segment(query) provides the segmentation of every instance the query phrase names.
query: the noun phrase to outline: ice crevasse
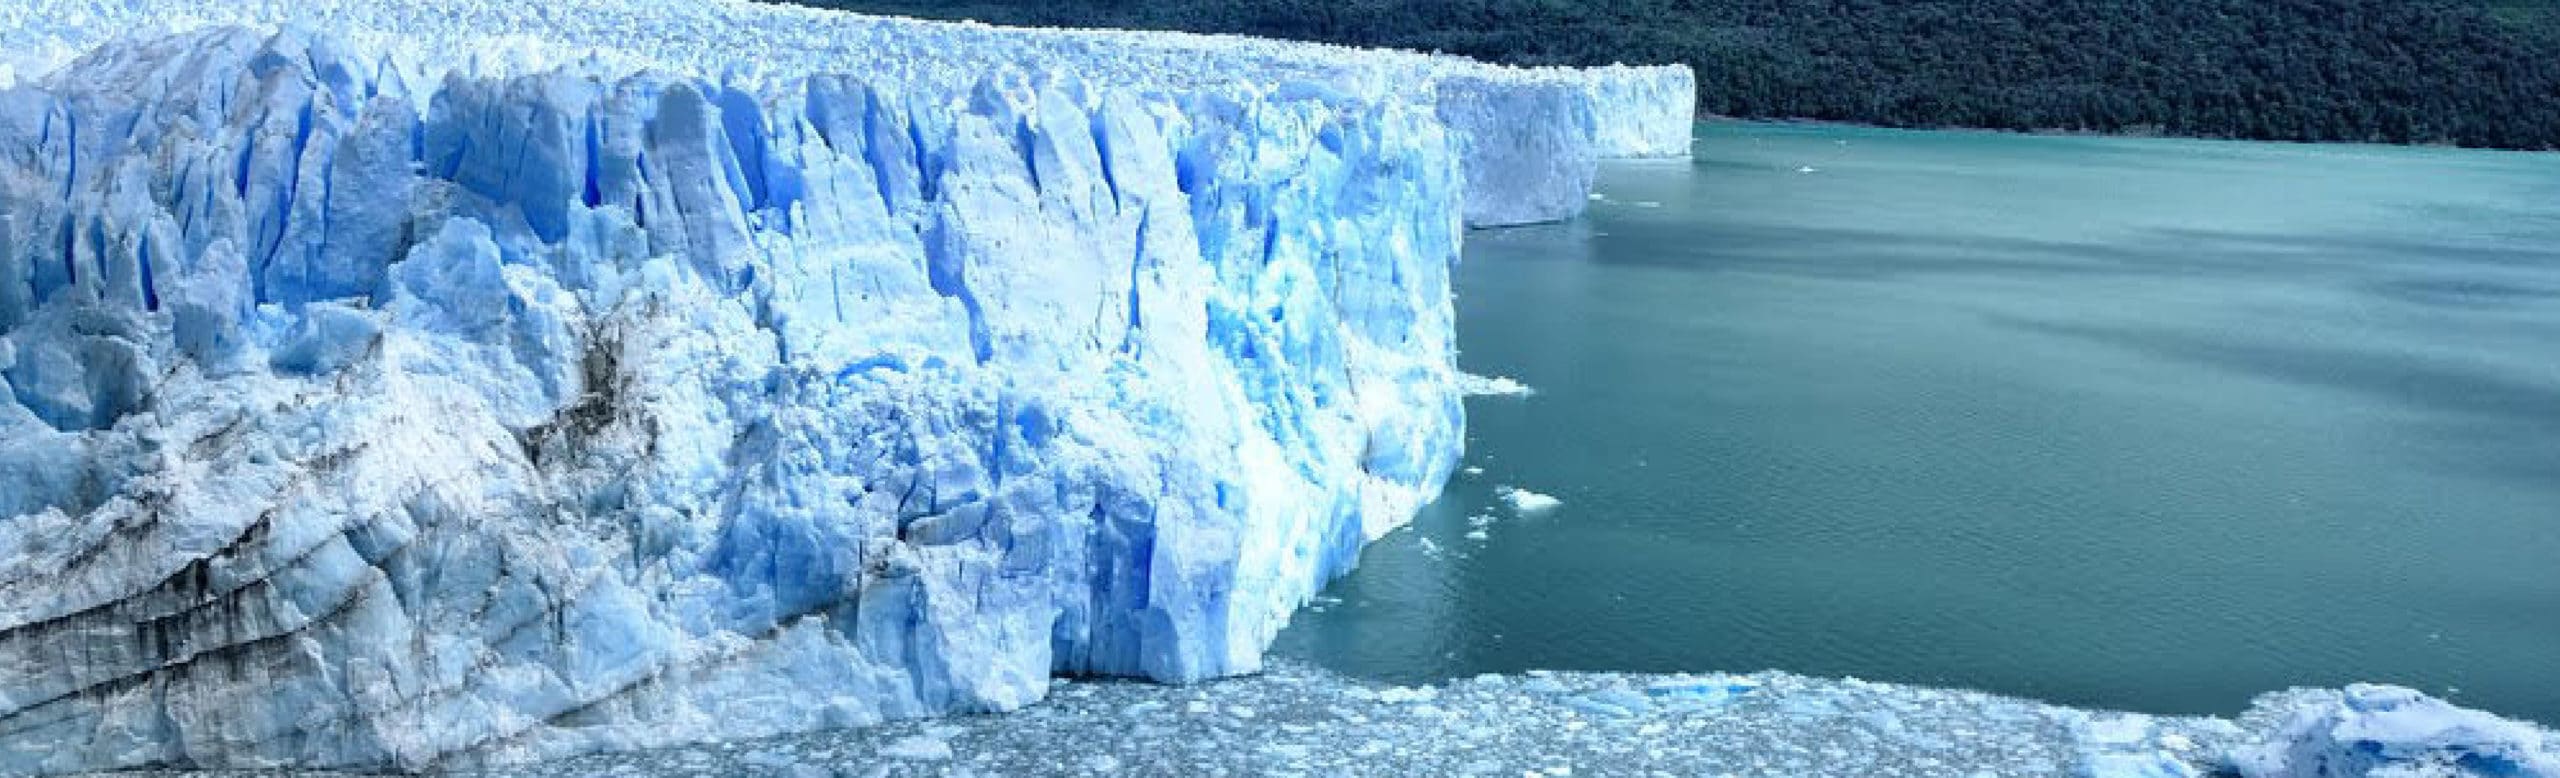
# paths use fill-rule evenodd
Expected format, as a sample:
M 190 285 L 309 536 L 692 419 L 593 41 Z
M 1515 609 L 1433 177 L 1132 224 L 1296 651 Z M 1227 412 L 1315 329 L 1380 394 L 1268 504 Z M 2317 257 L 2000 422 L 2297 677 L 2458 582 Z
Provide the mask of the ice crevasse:
M 1002 30 L 716 2 L 674 5 L 252 2 L 210 8 L 151 0 L 38 0 L 0 9 L 0 238 L 0 774 L 147 766 L 455 766 L 1019 706 L 1061 672 L 1191 680 L 1251 670 L 1290 611 L 1441 487 L 1461 441 L 1448 279 L 1465 226 L 1554 217 L 1578 207 L 1592 157 L 1666 151 L 1609 147 L 1605 79 L 1687 77 L 1685 70 L 1517 71 L 1422 55 L 1191 36 Z M 1514 161 L 1562 178 L 1529 193 L 1488 167 Z M 1500 128 L 1463 123 L 1503 105 L 1548 111 Z M 1552 206 L 1480 198 L 1495 179 Z
M 1578 214 L 1590 189 L 1593 159 L 1619 157 L 1677 157 L 1689 154 L 1696 79 L 1686 66 L 1527 68 L 1495 66 L 1453 56 L 1229 36 L 1139 31 L 1013 28 L 860 15 L 729 0 L 675 3 L 638 0 L 558 0 L 541 4 L 484 0 L 239 0 L 219 4 L 160 0 L 24 0 L 0 14 L 0 86 L 17 74 L 41 73 L 111 37 L 222 24 L 306 26 L 354 42 L 434 84 L 447 69 L 486 73 L 530 72 L 576 61 L 622 72 L 649 69 L 741 85 L 774 84 L 816 73 L 857 73 L 866 83 L 924 101 L 955 101 L 994 72 L 1066 74 L 1115 90 L 1146 93 L 1231 92 L 1241 87 L 1313 87 L 1352 99 L 1430 106 L 1467 173 L 1464 214 L 1472 226 L 1495 226 L 1558 220 Z

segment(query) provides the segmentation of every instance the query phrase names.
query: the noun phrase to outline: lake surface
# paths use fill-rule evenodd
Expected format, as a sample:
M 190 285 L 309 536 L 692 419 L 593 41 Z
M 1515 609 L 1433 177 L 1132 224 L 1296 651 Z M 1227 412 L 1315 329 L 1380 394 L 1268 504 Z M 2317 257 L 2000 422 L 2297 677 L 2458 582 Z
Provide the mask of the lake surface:
M 1979 688 L 2072 704 L 2168 713 L 2235 713 L 2253 694 L 2290 686 L 2392 681 L 2504 713 L 2560 724 L 2560 156 L 2454 150 L 1912 132 L 1805 126 L 1702 124 L 1694 161 L 1607 165 L 1590 215 L 1572 224 L 1472 233 L 1456 283 L 1463 368 L 1522 379 L 1536 395 L 1470 399 L 1468 474 L 1327 593 L 1340 601 L 1300 614 L 1276 650 L 1358 676 L 1404 683 L 1524 669 L 1788 671 Z M 1524 518 L 1495 498 L 1501 484 L 1561 497 L 1562 507 Z M 1471 540 L 1471 515 L 1499 517 Z

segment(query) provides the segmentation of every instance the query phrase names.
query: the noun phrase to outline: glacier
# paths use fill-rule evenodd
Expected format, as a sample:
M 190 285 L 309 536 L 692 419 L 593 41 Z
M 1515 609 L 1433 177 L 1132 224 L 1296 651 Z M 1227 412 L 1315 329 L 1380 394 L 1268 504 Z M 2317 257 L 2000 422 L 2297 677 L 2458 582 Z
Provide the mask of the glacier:
M 32 0 L 0 12 L 0 386 L 0 773 L 159 767 L 445 768 L 1017 707 L 1041 697 L 1056 674 L 1190 681 L 1251 671 L 1292 610 L 1437 492 L 1456 462 L 1463 421 L 1448 280 L 1465 228 L 1571 217 L 1601 156 L 1657 154 L 1605 100 L 1639 82 L 1687 83 L 1686 69 L 1520 70 L 1437 56 L 1186 35 L 1001 29 L 723 2 L 675 4 Z M 1689 118 L 1685 90 L 1645 116 Z
M 962 101 L 984 81 L 1017 81 L 1042 74 L 1073 73 L 1086 82 L 1140 93 L 1225 92 L 1241 87 L 1320 91 L 1362 101 L 1432 106 L 1469 174 L 1465 215 L 1474 227 L 1559 221 L 1580 213 L 1590 189 L 1592 159 L 1687 156 L 1693 120 L 1695 77 L 1685 65 L 1509 68 L 1446 55 L 1213 35 L 1136 31 L 1014 28 L 861 15 L 731 0 L 669 4 L 628 0 L 561 0 L 539 4 L 412 0 L 370 4 L 348 0 L 245 0 L 216 4 L 163 0 L 24 0 L 0 14 L 0 86 L 55 67 L 107 39 L 219 25 L 321 29 L 379 54 L 417 83 L 433 85 L 448 71 L 522 74 L 580 61 L 618 72 L 653 70 L 731 83 L 749 91 L 817 73 L 858 73 L 866 83 L 922 100 Z
M 1586 202 L 1597 159 L 1685 155 L 1695 79 L 1686 68 L 1517 69 L 1425 54 L 1160 33 L 1006 29 L 737 3 L 27 0 L 0 7 L 0 774 L 201 767 L 461 768 L 1021 707 L 1091 675 L 1188 682 L 1254 672 L 1289 613 L 1436 493 L 1457 463 L 1470 378 L 1455 370 L 1449 280 L 1466 229 L 1571 218 Z M 2488 764 L 2548 775 L 2550 737 L 2382 686 L 2298 698 L 2274 739 L 2232 753 L 2249 775 Z M 2040 726 L 2082 725 L 2088 774 L 2177 774 L 2159 735 L 2047 711 Z M 1599 717 L 1680 709 L 1614 677 L 1556 685 L 1551 707 Z M 1872 759 L 1931 765 L 1931 737 L 1867 710 L 1848 718 L 1901 739 Z M 952 744 L 921 735 L 883 747 L 907 758 L 946 759 Z M 1819 696 L 1770 702 L 1791 718 L 1846 710 Z M 1359 700 L 1401 706 L 1439 693 L 1391 689 Z M 1905 708 L 1852 682 L 1855 704 Z

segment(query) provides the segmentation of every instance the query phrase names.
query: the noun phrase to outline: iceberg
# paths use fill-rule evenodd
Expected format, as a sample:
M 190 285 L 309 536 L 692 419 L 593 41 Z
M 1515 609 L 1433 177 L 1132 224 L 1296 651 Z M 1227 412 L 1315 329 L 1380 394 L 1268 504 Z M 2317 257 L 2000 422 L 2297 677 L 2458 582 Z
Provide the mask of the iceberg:
M 1590 73 L 1489 67 L 1447 57 L 1186 35 L 995 29 L 735 3 L 31 0 L 0 9 L 0 770 L 0 774 L 161 767 L 456 767 L 1018 707 L 1041 697 L 1053 676 L 1116 675 L 1180 682 L 1253 671 L 1291 611 L 1436 493 L 1456 465 L 1463 421 L 1448 285 L 1464 226 L 1570 216 L 1603 143 Z
M 2405 687 L 2358 683 L 2339 691 L 2305 690 L 2263 698 L 2252 714 L 2276 723 L 2256 741 L 2233 747 L 2227 762 L 2246 778 L 2289 778 L 2293 776 L 2362 776 L 2560 778 L 2560 738 L 2538 726 L 2460 707 Z
M 1550 511 L 1562 505 L 1562 500 L 1558 498 L 1526 489 L 1507 485 L 1497 485 L 1494 490 L 1496 497 L 1508 505 L 1515 514 L 1525 516 Z

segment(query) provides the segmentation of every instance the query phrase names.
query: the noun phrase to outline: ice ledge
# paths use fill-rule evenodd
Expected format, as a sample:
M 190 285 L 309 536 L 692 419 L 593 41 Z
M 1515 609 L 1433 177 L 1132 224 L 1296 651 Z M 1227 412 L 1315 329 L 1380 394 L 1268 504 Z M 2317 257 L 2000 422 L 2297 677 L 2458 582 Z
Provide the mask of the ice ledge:
M 1571 219 L 1585 206 L 1595 158 L 1687 156 L 1694 114 L 1694 78 L 1687 66 L 1516 69 L 1445 55 L 1186 33 L 1012 28 L 870 16 L 734 0 L 655 3 L 630 0 L 559 0 L 541 3 L 404 0 L 244 0 L 214 4 L 185 0 L 24 0 L 0 12 L 0 84 L 31 78 L 108 39 L 135 34 L 163 34 L 214 25 L 242 25 L 265 30 L 298 25 L 327 30 L 371 50 L 385 51 L 411 83 L 433 84 L 452 71 L 497 78 L 575 64 L 613 76 L 646 70 L 747 86 L 782 82 L 816 73 L 860 73 L 868 83 L 912 94 L 964 95 L 990 72 L 1055 73 L 1134 92 L 1223 92 L 1288 83 L 1310 84 L 1361 101 L 1436 105 L 1461 154 L 1468 181 L 1466 217 L 1476 227 Z

